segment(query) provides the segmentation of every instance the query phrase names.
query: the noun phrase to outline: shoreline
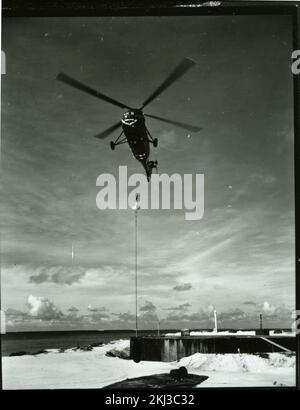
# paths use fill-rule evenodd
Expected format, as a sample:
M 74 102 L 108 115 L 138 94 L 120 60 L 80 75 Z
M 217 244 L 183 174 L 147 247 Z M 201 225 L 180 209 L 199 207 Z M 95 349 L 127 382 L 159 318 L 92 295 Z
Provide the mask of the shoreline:
M 83 332 L 79 331 L 75 332 L 70 331 L 64 332 L 21 332 L 21 336 L 14 338 L 14 335 L 20 335 L 18 332 L 7 333 L 1 336 L 2 342 L 2 357 L 10 357 L 30 355 L 46 354 L 55 350 L 63 352 L 69 349 L 87 350 L 91 350 L 92 347 L 96 347 L 107 344 L 113 341 L 124 339 L 129 340 L 135 333 L 132 331 L 124 331 L 120 330 L 111 332 L 106 330 L 100 331 L 93 331 Z M 190 330 L 190 337 L 201 336 L 250 336 L 255 335 L 255 330 L 242 330 L 228 329 L 230 330 L 221 329 L 217 332 L 202 329 L 204 330 Z M 269 329 L 270 336 L 282 337 L 287 336 L 295 336 L 295 333 L 281 329 Z M 160 337 L 180 337 L 181 333 L 177 331 L 162 330 Z M 141 337 L 149 336 L 153 337 L 156 336 L 156 331 L 143 330 L 139 332 Z M 67 333 L 69 337 L 62 337 Z M 50 333 L 51 337 L 47 337 Z

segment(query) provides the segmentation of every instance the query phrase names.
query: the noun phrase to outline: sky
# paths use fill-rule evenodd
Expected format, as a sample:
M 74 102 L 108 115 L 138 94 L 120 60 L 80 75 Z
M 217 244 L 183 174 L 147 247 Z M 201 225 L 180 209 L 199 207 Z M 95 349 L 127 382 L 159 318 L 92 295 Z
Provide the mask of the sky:
M 99 210 L 96 205 L 97 188 L 96 179 L 100 174 L 109 173 L 117 176 L 120 165 L 128 165 L 128 175 L 142 172 L 141 166 L 133 157 L 128 146 L 124 144 L 111 151 L 108 140 L 98 141 L 94 136 L 120 119 L 122 110 L 83 93 L 55 80 L 56 75 L 61 71 L 131 106 L 139 106 L 185 56 L 191 58 L 198 64 L 147 108 L 147 113 L 187 122 L 204 128 L 199 133 L 191 134 L 179 128 L 147 118 L 147 127 L 160 144 L 152 151 L 151 158 L 159 161 L 159 173 L 204 174 L 204 218 L 194 221 L 185 221 L 184 210 L 143 210 L 139 211 L 138 276 L 139 327 L 146 329 L 156 328 L 159 319 L 161 328 L 213 327 L 213 309 L 218 311 L 219 327 L 241 328 L 258 327 L 260 313 L 264 314 L 264 326 L 290 327 L 295 302 L 294 237 L 293 127 L 293 80 L 290 68 L 292 47 L 291 19 L 287 16 L 197 17 L 5 18 L 3 24 L 3 49 L 6 53 L 6 73 L 2 78 L 1 200 L 1 305 L 6 314 L 8 331 L 94 329 L 133 329 L 135 325 L 134 262 L 134 214 L 132 210 Z

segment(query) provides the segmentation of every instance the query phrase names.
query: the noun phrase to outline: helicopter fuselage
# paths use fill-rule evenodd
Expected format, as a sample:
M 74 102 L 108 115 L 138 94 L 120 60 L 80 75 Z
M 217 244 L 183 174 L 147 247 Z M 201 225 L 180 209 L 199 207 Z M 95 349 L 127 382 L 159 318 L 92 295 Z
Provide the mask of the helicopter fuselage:
M 131 110 L 124 113 L 121 120 L 122 122 L 122 128 L 128 143 L 135 158 L 143 164 L 147 162 L 150 152 L 150 148 L 149 139 L 145 123 L 145 118 L 140 110 Z
M 153 141 L 146 127 L 145 123 L 145 119 L 143 114 L 141 110 L 135 110 L 130 110 L 124 113 L 121 120 L 122 124 L 122 129 L 127 141 L 130 148 L 135 158 L 142 164 L 147 176 L 148 182 L 151 176 L 153 168 L 157 168 L 157 161 L 149 161 L 150 149 L 150 137 L 152 143 Z

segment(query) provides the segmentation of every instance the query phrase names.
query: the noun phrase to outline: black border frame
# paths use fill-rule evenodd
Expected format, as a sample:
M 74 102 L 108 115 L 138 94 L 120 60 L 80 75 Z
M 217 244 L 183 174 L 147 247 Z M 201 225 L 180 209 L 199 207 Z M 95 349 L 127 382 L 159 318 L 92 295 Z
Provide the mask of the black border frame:
M 102 0 L 42 0 L 2 0 L 2 18 L 17 17 L 50 17 L 133 16 L 156 16 L 181 15 L 212 16 L 231 15 L 290 15 L 292 19 L 293 39 L 293 50 L 300 50 L 300 1 L 248 1 L 244 0 L 223 1 L 217 6 L 203 6 L 204 0 Z M 300 217 L 299 213 L 300 205 L 300 161 L 300 74 L 293 76 L 294 120 L 294 175 L 295 181 L 294 185 L 295 205 L 295 284 L 296 310 L 300 311 Z M 296 387 L 247 387 L 246 390 L 300 390 L 300 328 L 296 336 L 297 345 L 296 358 Z M 240 387 L 212 388 L 190 389 L 184 390 L 184 394 L 193 394 L 199 398 L 199 393 L 208 390 L 245 390 Z M 140 390 L 138 396 L 147 398 L 151 392 L 162 394 L 172 394 L 176 391 L 148 390 Z M 110 390 L 111 393 L 133 395 L 137 396 L 138 390 L 126 390 L 122 392 L 117 390 Z M 0 381 L 2 390 L 2 362 L 0 368 Z M 109 391 L 104 388 L 101 395 Z M 297 317 L 300 318 L 300 312 Z
M 130 16 L 147 15 L 151 16 L 160 15 L 191 15 L 201 13 L 198 15 L 229 15 L 233 14 L 237 15 L 262 14 L 292 14 L 297 11 L 298 4 L 300 7 L 300 0 L 296 1 L 292 1 L 236 0 L 221 0 L 219 6 L 206 6 L 202 4 L 210 1 L 202 0 L 76 0 L 12 0 L 2 0 L 2 17 L 70 17 L 109 16 Z

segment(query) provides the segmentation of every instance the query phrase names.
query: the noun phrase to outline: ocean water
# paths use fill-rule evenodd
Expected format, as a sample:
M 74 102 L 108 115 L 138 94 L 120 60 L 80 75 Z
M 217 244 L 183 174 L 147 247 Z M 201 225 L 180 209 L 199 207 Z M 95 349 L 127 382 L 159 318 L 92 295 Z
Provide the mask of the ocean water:
M 114 340 L 127 339 L 135 335 L 135 330 L 110 330 L 88 331 L 60 331 L 38 332 L 13 332 L 1 335 L 1 348 L 2 356 L 8 356 L 13 353 L 20 352 L 25 352 L 29 354 L 35 353 L 42 350 L 51 349 L 67 349 L 80 346 L 80 347 L 84 347 L 94 343 L 108 343 Z M 139 330 L 139 336 L 150 336 L 157 335 L 157 330 Z M 161 335 L 168 333 L 178 332 L 178 329 L 169 329 L 167 330 L 161 329 Z M 219 329 L 235 332 L 239 329 Z M 195 330 L 210 331 L 213 329 L 192 329 Z M 245 330 L 254 330 L 252 329 L 242 329 Z M 288 331 L 291 329 L 282 329 Z
M 108 343 L 114 340 L 124 339 L 128 339 L 132 336 L 135 336 L 135 330 L 116 330 L 114 331 L 60 331 L 38 332 L 14 332 L 1 335 L 1 346 L 2 356 L 8 356 L 12 353 L 20 352 L 24 352 L 31 354 L 41 350 L 52 349 L 66 349 L 81 346 L 87 346 L 93 343 Z M 156 335 L 158 331 L 152 330 L 139 331 L 139 335 Z

